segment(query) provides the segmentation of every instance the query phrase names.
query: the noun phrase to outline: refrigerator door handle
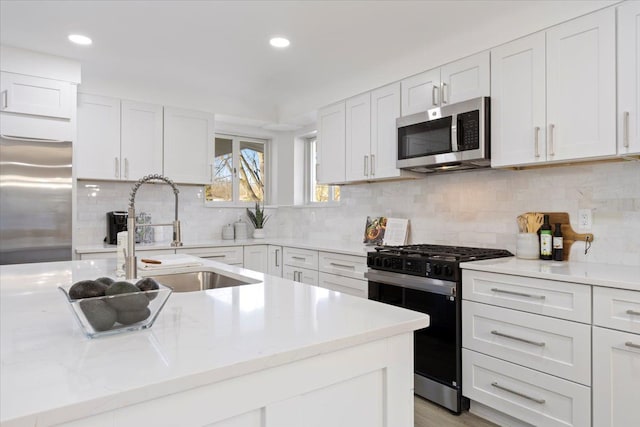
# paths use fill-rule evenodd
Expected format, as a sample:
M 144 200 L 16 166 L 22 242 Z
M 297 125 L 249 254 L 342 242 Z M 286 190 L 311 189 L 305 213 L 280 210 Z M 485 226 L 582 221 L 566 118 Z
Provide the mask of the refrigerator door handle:
M 4 139 L 17 141 L 34 142 L 56 142 L 61 143 L 67 141 L 62 140 L 38 138 L 28 138 L 16 136 L 13 136 L 1 134 L 0 137 L 4 138 Z

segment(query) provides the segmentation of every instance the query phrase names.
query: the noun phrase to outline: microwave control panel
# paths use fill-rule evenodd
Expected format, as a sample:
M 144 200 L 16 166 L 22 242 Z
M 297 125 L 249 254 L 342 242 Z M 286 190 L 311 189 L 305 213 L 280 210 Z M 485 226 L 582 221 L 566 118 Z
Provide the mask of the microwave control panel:
M 457 119 L 457 135 L 458 151 L 474 150 L 479 148 L 480 138 L 480 115 L 479 110 L 472 111 L 458 114 Z

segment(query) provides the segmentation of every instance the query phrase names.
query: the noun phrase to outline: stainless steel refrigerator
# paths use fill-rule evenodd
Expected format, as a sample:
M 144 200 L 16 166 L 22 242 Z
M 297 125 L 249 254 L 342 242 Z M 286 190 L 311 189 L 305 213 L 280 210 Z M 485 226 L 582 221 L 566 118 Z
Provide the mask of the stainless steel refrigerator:
M 0 136 L 0 264 L 11 264 L 71 260 L 72 232 L 72 146 L 70 141 L 52 141 L 4 136 Z

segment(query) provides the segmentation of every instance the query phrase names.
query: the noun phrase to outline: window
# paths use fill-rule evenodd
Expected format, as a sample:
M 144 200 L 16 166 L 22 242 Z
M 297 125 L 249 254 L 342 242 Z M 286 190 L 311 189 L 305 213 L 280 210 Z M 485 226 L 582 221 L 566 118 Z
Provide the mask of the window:
M 257 139 L 225 135 L 217 135 L 215 139 L 214 157 L 213 184 L 205 186 L 205 201 L 217 203 L 252 203 L 256 201 L 265 202 L 266 167 L 266 141 Z
M 340 187 L 336 185 L 328 185 L 318 184 L 316 179 L 317 163 L 317 148 L 316 137 L 307 139 L 306 172 L 307 183 L 306 188 L 306 199 L 307 203 L 327 203 L 338 202 L 340 199 Z

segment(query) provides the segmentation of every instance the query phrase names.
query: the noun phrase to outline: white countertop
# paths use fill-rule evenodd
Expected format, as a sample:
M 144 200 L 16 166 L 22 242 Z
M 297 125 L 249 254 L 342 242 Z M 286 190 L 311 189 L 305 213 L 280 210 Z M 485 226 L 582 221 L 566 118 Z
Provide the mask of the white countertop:
M 82 334 L 57 286 L 106 275 L 113 276 L 115 259 L 65 262 L 0 266 L 0 348 L 1 360 L 0 423 L 4 426 L 58 423 L 299 360 L 305 358 L 419 329 L 428 325 L 428 316 L 415 312 L 207 260 L 203 260 L 205 268 L 260 279 L 263 283 L 197 292 L 172 294 L 152 329 L 111 336 L 89 339 Z
M 267 244 L 271 245 L 286 246 L 307 249 L 324 251 L 359 256 L 366 256 L 367 252 L 374 250 L 374 246 L 367 246 L 363 243 L 355 242 L 345 242 L 339 241 L 290 239 L 282 238 L 267 238 L 261 239 L 225 240 L 219 239 L 183 242 L 183 246 L 179 249 L 184 249 L 208 247 L 242 246 L 259 245 L 263 245 Z M 116 245 L 104 244 L 78 246 L 74 249 L 79 254 L 92 253 L 107 253 L 116 251 Z M 136 250 L 141 251 L 147 250 L 174 249 L 167 241 L 163 243 L 139 244 L 136 245 Z
M 588 263 L 567 261 L 563 262 L 521 259 L 513 257 L 461 263 L 461 267 L 465 269 L 508 274 L 561 281 L 640 291 L 640 266 L 630 266 L 594 263 Z

